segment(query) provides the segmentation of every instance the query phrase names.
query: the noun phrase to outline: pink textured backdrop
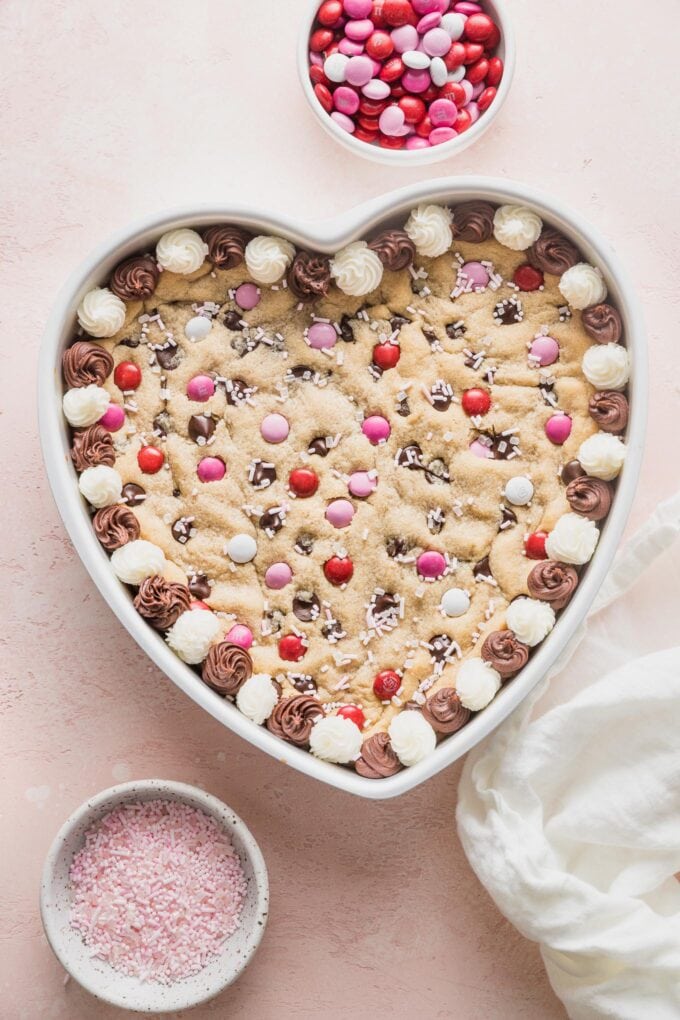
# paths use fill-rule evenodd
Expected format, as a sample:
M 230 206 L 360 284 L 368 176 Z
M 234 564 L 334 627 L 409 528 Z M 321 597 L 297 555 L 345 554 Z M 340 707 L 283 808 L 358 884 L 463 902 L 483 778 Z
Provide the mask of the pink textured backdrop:
M 307 0 L 267 0 L 246 4 L 216 0 L 110 0 L 5 0 L 0 7 L 2 163 L 0 253 L 3 368 L 2 433 L 2 665 L 0 767 L 2 777 L 0 1011 L 1 1020 L 111 1020 L 124 1014 L 98 1005 L 63 976 L 42 935 L 37 905 L 39 875 L 46 848 L 66 815 L 93 792 L 121 780 L 157 775 L 197 783 L 226 800 L 246 819 L 261 843 L 272 874 L 272 919 L 259 955 L 239 984 L 193 1017 L 275 1018 L 464 1017 L 469 1020 L 551 1020 L 565 1015 L 546 982 L 536 946 L 524 941 L 498 913 L 464 859 L 453 824 L 458 767 L 399 801 L 375 806 L 315 785 L 240 742 L 188 701 L 148 662 L 103 604 L 66 538 L 44 479 L 36 431 L 35 368 L 42 327 L 62 279 L 103 236 L 136 216 L 177 203 L 240 200 L 321 217 L 400 184 L 438 174 L 486 173 L 523 179 L 552 191 L 585 213 L 614 243 L 632 271 L 645 305 L 652 353 L 653 393 L 648 454 L 634 518 L 637 522 L 678 485 L 677 438 L 664 442 L 677 410 L 679 210 L 671 182 L 677 166 L 680 104 L 667 36 L 678 23 L 677 0 L 657 0 L 643 9 L 633 0 L 598 5 L 582 0 L 510 0 L 520 45 L 517 81 L 496 130 L 462 157 L 426 171 L 389 171 L 352 159 L 321 132 L 306 107 L 296 80 L 294 41 Z

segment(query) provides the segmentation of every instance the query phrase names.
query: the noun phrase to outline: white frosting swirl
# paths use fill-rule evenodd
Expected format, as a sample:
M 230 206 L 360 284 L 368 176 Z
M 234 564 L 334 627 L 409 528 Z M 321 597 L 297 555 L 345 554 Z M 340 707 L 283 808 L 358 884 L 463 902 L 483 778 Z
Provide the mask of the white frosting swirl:
M 575 513 L 567 513 L 560 518 L 546 540 L 546 551 L 550 559 L 581 566 L 590 560 L 596 548 L 599 537 L 599 531 L 595 523 Z
M 504 246 L 514 251 L 524 251 L 533 245 L 539 238 L 543 228 L 543 223 L 540 217 L 533 211 L 525 207 L 517 205 L 504 205 L 497 209 L 494 218 L 494 235 L 497 241 Z
M 64 415 L 71 426 L 77 428 L 83 428 L 95 423 L 104 415 L 110 405 L 110 396 L 107 390 L 94 384 L 82 387 L 72 388 L 64 394 L 62 404 Z
M 279 692 L 271 677 L 267 674 L 254 674 L 244 683 L 237 693 L 236 702 L 238 708 L 249 719 L 259 725 L 263 724 L 271 714 L 279 698 Z
M 587 263 L 578 263 L 567 270 L 560 279 L 559 288 L 567 303 L 575 309 L 581 310 L 600 303 L 604 301 L 607 295 L 607 287 L 600 270 Z
M 211 612 L 201 609 L 194 609 L 183 612 L 166 635 L 167 643 L 184 662 L 194 665 L 203 661 L 207 655 L 210 647 L 219 635 L 221 630 L 221 624 L 218 618 Z M 129 546 L 123 546 L 118 552 L 125 550 Z M 157 569 L 151 573 L 159 573 Z M 134 545 L 139 543 L 128 543 Z
M 126 315 L 126 307 L 124 302 L 107 288 L 94 288 L 85 295 L 77 310 L 77 319 L 82 328 L 91 336 L 97 338 L 107 338 L 116 334 L 124 326 Z
M 433 728 L 420 712 L 412 711 L 404 711 L 393 718 L 389 726 L 388 731 L 392 748 L 402 764 L 408 767 L 415 765 L 433 752 L 436 746 L 436 734 Z
M 350 244 L 340 251 L 331 262 L 331 273 L 339 288 L 346 294 L 352 296 L 363 296 L 373 291 L 380 285 L 383 275 L 383 266 L 377 254 L 363 241 L 358 241 Z
M 532 598 L 524 597 L 515 600 L 509 605 L 506 615 L 507 627 L 513 631 L 518 640 L 531 647 L 540 643 L 550 632 L 553 628 L 555 623 L 555 612 L 549 604 Z
M 630 374 L 630 359 L 627 349 L 616 343 L 611 343 L 604 345 L 594 345 L 587 350 L 582 361 L 583 372 L 589 382 L 599 390 L 622 390 L 628 382 Z
M 260 235 L 252 239 L 247 245 L 245 251 L 245 260 L 251 276 L 256 282 L 266 285 L 273 285 L 281 279 L 292 262 L 295 255 L 295 248 L 290 242 L 280 237 Z
M 451 226 L 453 218 L 451 211 L 445 207 L 434 205 L 420 206 L 412 211 L 404 229 L 415 246 L 419 254 L 426 257 L 435 258 L 443 254 L 450 249 L 453 243 L 453 234 Z
M 357 759 L 361 753 L 362 737 L 361 731 L 351 720 L 338 716 L 326 716 L 318 719 L 313 725 L 310 736 L 310 751 L 319 758 L 326 761 L 341 764 L 346 764 Z
M 115 575 L 125 584 L 140 585 L 142 581 L 148 577 L 162 573 L 166 565 L 165 555 L 161 549 L 153 543 L 142 539 L 137 539 L 128 543 L 113 552 L 111 556 L 111 562 Z
M 207 245 L 196 231 L 188 228 L 180 228 L 165 233 L 158 242 L 156 249 L 156 258 L 159 265 L 164 269 L 182 275 L 186 275 L 196 272 L 203 265 L 209 250 Z
M 480 711 L 492 701 L 501 686 L 501 678 L 499 673 L 489 664 L 480 658 L 471 658 L 464 661 L 461 666 L 456 681 L 456 690 L 463 706 L 474 712 Z
M 626 446 L 618 436 L 605 433 L 596 433 L 584 441 L 579 448 L 578 459 L 583 468 L 589 476 L 607 481 L 616 478 L 620 472 L 625 460 L 627 450 Z
M 120 475 L 114 468 L 104 465 L 99 465 L 86 468 L 81 474 L 78 481 L 80 492 L 91 505 L 97 509 L 118 503 L 121 499 L 123 482 Z

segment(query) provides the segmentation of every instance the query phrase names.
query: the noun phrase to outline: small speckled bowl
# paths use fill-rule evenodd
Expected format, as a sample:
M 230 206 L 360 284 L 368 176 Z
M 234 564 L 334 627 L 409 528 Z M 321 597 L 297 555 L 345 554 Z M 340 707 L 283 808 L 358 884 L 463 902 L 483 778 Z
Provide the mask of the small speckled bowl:
M 148 1013 L 160 1013 L 190 1008 L 211 999 L 236 980 L 245 969 L 257 950 L 267 922 L 269 891 L 266 865 L 258 845 L 243 821 L 225 804 L 213 796 L 193 786 L 166 780 L 143 780 L 113 787 L 98 794 L 77 809 L 59 831 L 48 853 L 43 871 L 40 895 L 40 906 L 43 924 L 50 945 L 62 965 L 75 980 L 95 997 L 117 1007 Z M 130 801 L 146 801 L 154 799 L 180 801 L 213 816 L 225 828 L 241 861 L 247 883 L 247 892 L 239 927 L 225 942 L 222 954 L 194 976 L 168 986 L 147 982 L 118 973 L 105 962 L 92 957 L 80 936 L 69 924 L 71 900 L 69 885 L 69 872 L 73 856 L 83 846 L 85 832 L 101 818 L 122 803 Z

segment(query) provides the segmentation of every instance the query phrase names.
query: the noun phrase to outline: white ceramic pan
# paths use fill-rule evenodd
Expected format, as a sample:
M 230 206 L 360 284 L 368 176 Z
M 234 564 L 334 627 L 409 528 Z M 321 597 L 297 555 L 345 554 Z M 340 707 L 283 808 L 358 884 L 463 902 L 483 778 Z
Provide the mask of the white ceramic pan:
M 420 183 L 384 195 L 333 219 L 319 222 L 298 221 L 235 204 L 183 209 L 152 215 L 116 234 L 93 252 L 63 288 L 46 329 L 39 364 L 39 425 L 44 458 L 53 494 L 66 528 L 87 570 L 115 614 L 156 665 L 182 690 L 227 727 L 267 753 L 306 774 L 337 788 L 371 799 L 390 798 L 410 790 L 454 762 L 497 727 L 530 692 L 556 660 L 586 614 L 608 570 L 624 530 L 636 489 L 643 449 L 647 400 L 646 348 L 641 312 L 628 278 L 609 244 L 578 216 L 553 199 L 530 187 L 510 182 L 471 176 Z M 199 227 L 227 221 L 263 232 L 287 236 L 299 245 L 329 254 L 378 227 L 403 225 L 411 208 L 423 201 L 453 204 L 472 199 L 528 204 L 578 245 L 587 259 L 604 271 L 611 298 L 622 314 L 633 367 L 630 384 L 631 414 L 627 438 L 628 454 L 613 508 L 602 530 L 598 547 L 571 603 L 521 674 L 499 692 L 494 701 L 457 733 L 444 740 L 430 757 L 390 778 L 377 781 L 363 778 L 348 768 L 327 763 L 284 742 L 247 719 L 233 705 L 218 698 L 137 614 L 127 590 L 115 577 L 106 554 L 95 537 L 71 461 L 68 428 L 62 414 L 61 356 L 74 335 L 76 308 L 85 293 L 104 278 L 122 258 L 153 245 L 164 231 L 183 226 Z

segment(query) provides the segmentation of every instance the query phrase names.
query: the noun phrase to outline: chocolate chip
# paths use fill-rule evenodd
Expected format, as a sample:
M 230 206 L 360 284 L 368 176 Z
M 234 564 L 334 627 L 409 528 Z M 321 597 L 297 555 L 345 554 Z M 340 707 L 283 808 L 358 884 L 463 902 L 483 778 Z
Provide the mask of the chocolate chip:
M 521 302 L 517 297 L 512 297 L 499 302 L 495 307 L 493 314 L 494 319 L 498 325 L 503 324 L 507 325 L 522 322 L 524 318 L 523 307 Z
M 275 634 L 281 631 L 283 627 L 285 618 L 279 609 L 272 609 L 264 612 L 264 620 L 268 623 L 270 634 Z
M 130 507 L 140 506 L 144 501 L 146 497 L 146 491 L 140 486 L 135 483 L 128 483 L 123 486 L 122 493 L 122 500 Z
M 545 404 L 550 407 L 556 407 L 555 392 L 555 384 L 554 380 L 549 381 L 547 380 L 541 380 L 539 384 L 539 392 L 540 392 Z
M 315 593 L 308 591 L 299 591 L 294 598 L 292 606 L 295 615 L 301 622 L 310 622 L 319 618 L 320 611 L 320 603 L 318 598 Z
M 158 364 L 165 370 L 170 371 L 177 368 L 185 356 L 184 351 L 174 342 L 170 342 L 162 347 L 153 349 Z
M 331 450 L 327 443 L 327 437 L 315 437 L 310 444 L 307 452 L 311 455 L 317 455 L 325 458 Z
M 211 593 L 211 588 L 206 574 L 197 574 L 188 579 L 188 586 L 191 593 L 196 599 L 201 600 L 208 598 Z
M 140 344 L 140 340 L 136 338 L 124 338 L 119 342 L 121 346 L 132 349 L 137 348 Z
M 374 598 L 371 602 L 371 606 L 374 616 L 392 615 L 400 608 L 400 602 L 392 592 L 386 592 L 381 595 L 374 596 Z
M 425 474 L 427 482 L 431 484 L 448 484 L 450 481 L 450 476 L 448 468 L 445 462 L 440 458 L 434 458 L 427 466 Z
M 271 537 L 282 529 L 284 525 L 285 516 L 279 507 L 270 507 L 262 514 L 259 520 L 259 527 Z
M 473 574 L 476 579 L 485 579 L 493 576 L 491 572 L 488 554 L 473 567 Z
M 397 315 L 393 317 L 390 321 L 390 325 L 393 332 L 400 331 L 403 326 L 409 324 L 410 320 L 402 316 Z
M 225 326 L 232 331 L 239 332 L 243 330 L 242 317 L 238 312 L 231 310 L 226 313 L 223 320 Z
M 436 662 L 444 662 L 451 651 L 453 643 L 453 639 L 447 635 L 440 634 L 432 637 L 428 643 L 431 657 Z
M 388 556 L 395 559 L 406 556 L 414 546 L 403 537 L 390 537 L 386 543 L 386 549 Z
M 169 432 L 174 431 L 173 421 L 169 413 L 164 410 L 159 413 L 153 420 L 153 429 L 162 436 L 167 436 Z
M 244 357 L 256 349 L 259 345 L 259 341 L 253 337 L 237 336 L 232 339 L 231 344 L 232 349 L 242 358 Z
M 232 406 L 238 406 L 244 403 L 249 395 L 252 389 L 242 378 L 237 378 L 228 380 L 224 383 L 227 403 Z
M 408 400 L 406 396 L 399 399 L 396 410 L 399 415 L 403 417 L 409 416 L 411 412 L 410 406 Z
M 439 534 L 443 529 L 446 519 L 445 515 L 441 508 L 437 507 L 428 511 L 427 518 L 427 526 L 431 534 Z
M 563 466 L 561 473 L 562 481 L 567 485 L 574 480 L 578 478 L 586 475 L 586 473 L 579 461 L 574 459 Z
M 343 341 L 351 343 L 355 342 L 355 337 L 349 316 L 343 315 L 339 325 L 340 325 L 340 337 Z
M 488 448 L 490 451 L 492 459 L 503 460 L 507 460 L 510 456 L 518 447 L 518 440 L 516 436 L 512 435 L 505 435 L 498 433 L 493 428 L 488 431 L 480 432 L 478 436 Z
M 466 327 L 464 323 L 460 321 L 447 324 L 445 330 L 448 337 L 453 340 L 462 338 L 466 333 Z
M 317 685 L 312 676 L 305 674 L 288 674 L 288 679 L 294 688 L 302 693 L 313 693 L 317 691 Z
M 186 544 L 192 536 L 190 535 L 193 528 L 193 518 L 181 517 L 173 523 L 171 530 L 173 538 L 180 544 Z
M 517 517 L 514 511 L 506 506 L 502 506 L 502 516 L 499 528 L 499 530 L 507 530 L 508 527 L 517 523 Z
M 430 390 L 430 394 L 433 408 L 440 412 L 446 412 L 450 407 L 454 396 L 452 387 L 443 380 L 439 380 L 433 384 Z
M 325 621 L 321 628 L 323 637 L 331 643 L 335 643 L 347 635 L 339 621 L 335 619 Z
M 266 463 L 256 458 L 251 464 L 249 471 L 249 480 L 255 489 L 264 489 L 269 487 L 277 479 L 276 467 L 270 463 Z
M 192 415 L 188 423 L 188 433 L 191 439 L 199 445 L 204 445 L 213 436 L 216 426 L 216 422 L 210 415 L 204 414 Z
M 312 553 L 314 545 L 314 541 L 312 536 L 306 533 L 300 533 L 297 538 L 294 547 L 295 551 L 302 555 L 307 556 Z
M 423 453 L 421 448 L 418 443 L 414 443 L 401 448 L 398 453 L 396 459 L 397 466 L 408 468 L 410 470 L 420 470 L 424 466 L 422 461 Z
M 307 365 L 297 365 L 290 369 L 289 370 L 286 375 L 286 381 L 298 380 L 311 381 L 315 375 L 315 370 Z

